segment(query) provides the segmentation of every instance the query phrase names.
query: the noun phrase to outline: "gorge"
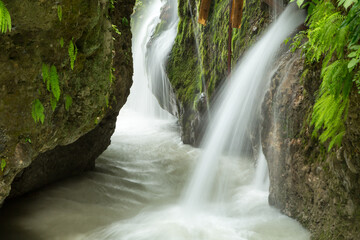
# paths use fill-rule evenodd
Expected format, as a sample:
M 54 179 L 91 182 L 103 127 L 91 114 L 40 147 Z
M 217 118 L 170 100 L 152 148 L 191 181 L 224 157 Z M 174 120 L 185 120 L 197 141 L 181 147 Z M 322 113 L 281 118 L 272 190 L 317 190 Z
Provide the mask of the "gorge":
M 21 8 L 17 2 L 3 0 L 12 17 L 12 30 L 0 36 L 0 45 L 5 46 L 0 55 L 0 88 L 0 145 L 2 165 L 0 180 L 1 186 L 0 239 L 115 239 L 129 240 L 294 239 L 360 239 L 358 190 L 360 124 L 358 113 L 360 98 L 355 84 L 351 87 L 348 112 L 344 121 L 346 131 L 341 144 L 329 148 L 329 141 L 322 142 L 314 136 L 311 116 L 323 76 L 320 63 L 309 64 L 303 49 L 310 48 L 304 39 L 297 40 L 299 35 L 312 29 L 308 24 L 311 13 L 303 26 L 307 14 L 294 3 L 287 5 L 282 12 L 272 7 L 284 4 L 252 0 L 245 3 L 241 28 L 232 30 L 232 74 L 227 78 L 227 49 L 229 5 L 228 1 L 212 1 L 206 27 L 197 23 L 200 0 L 104 1 L 61 1 L 57 4 L 26 0 Z M 61 95 L 54 109 L 51 102 L 56 95 L 51 86 L 47 88 L 44 73 L 44 62 L 56 67 L 59 78 Z M 43 104 L 45 117 L 43 124 L 31 118 L 31 107 L 37 100 Z M 19 15 L 40 14 L 43 24 L 37 25 Z M 71 60 L 70 45 L 74 45 L 75 61 Z

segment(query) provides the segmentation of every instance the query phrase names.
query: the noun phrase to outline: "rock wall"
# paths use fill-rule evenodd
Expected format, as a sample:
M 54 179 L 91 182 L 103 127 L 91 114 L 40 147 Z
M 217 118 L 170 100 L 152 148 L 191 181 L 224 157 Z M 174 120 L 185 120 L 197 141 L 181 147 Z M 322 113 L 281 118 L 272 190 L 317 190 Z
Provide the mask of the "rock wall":
M 70 0 L 54 1 L 32 0 L 3 0 L 11 15 L 13 27 L 11 32 L 0 35 L 0 70 L 0 159 L 7 164 L 0 174 L 0 205 L 9 194 L 15 176 L 12 196 L 19 195 L 48 183 L 93 167 L 95 158 L 110 144 L 110 137 L 114 131 L 117 114 L 127 98 L 132 81 L 132 65 L 130 21 L 134 1 L 117 0 L 113 6 L 107 0 Z M 52 96 L 42 78 L 42 63 L 54 65 L 57 69 L 61 94 L 55 110 L 52 110 L 51 101 Z M 32 102 L 38 98 L 44 106 L 45 123 L 35 123 L 32 117 Z M 71 40 L 77 47 L 78 51 L 73 71 L 71 70 L 68 49 Z M 72 103 L 68 109 L 64 108 L 66 96 L 72 97 Z M 116 34 L 112 24 L 116 25 L 121 34 Z
M 346 122 L 347 132 L 343 140 L 342 147 L 328 152 L 327 145 L 320 144 L 312 135 L 312 127 L 308 125 L 316 94 L 320 84 L 320 73 L 321 65 L 305 66 L 299 51 L 294 54 L 289 52 L 282 56 L 278 69 L 272 80 L 271 86 L 265 98 L 263 106 L 263 114 L 264 120 L 262 134 L 262 142 L 264 153 L 268 161 L 270 176 L 270 193 L 269 200 L 270 204 L 278 208 L 287 215 L 297 220 L 312 232 L 312 239 L 326 240 L 331 239 L 340 240 L 344 239 L 351 240 L 360 239 L 360 129 L 360 120 L 359 116 L 360 96 L 354 88 L 351 94 L 351 101 L 349 111 L 349 116 Z M 301 77 L 305 69 L 310 69 L 305 77 Z
M 200 0 L 179 0 L 179 13 L 180 21 L 178 27 L 178 33 L 169 60 L 167 68 L 168 76 L 178 98 L 180 116 L 179 121 L 181 126 L 183 142 L 197 146 L 200 142 L 203 131 L 206 126 L 208 109 L 212 106 L 211 102 L 216 94 L 216 90 L 221 86 L 222 82 L 226 79 L 227 73 L 228 36 L 229 13 L 229 1 L 215 0 L 211 2 L 209 17 L 206 26 L 200 25 L 197 18 Z M 244 51 L 251 46 L 251 45 L 270 22 L 273 11 L 268 5 L 258 0 L 251 0 L 246 2 L 246 6 L 244 10 L 242 29 L 233 29 L 232 42 L 232 65 L 234 66 L 241 56 Z

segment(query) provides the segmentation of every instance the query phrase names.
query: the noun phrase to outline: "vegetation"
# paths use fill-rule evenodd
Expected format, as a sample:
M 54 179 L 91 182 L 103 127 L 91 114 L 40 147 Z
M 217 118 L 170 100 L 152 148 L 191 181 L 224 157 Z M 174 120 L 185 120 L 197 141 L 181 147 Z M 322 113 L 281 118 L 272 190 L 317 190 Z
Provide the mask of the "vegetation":
M 2 1 L 0 0 L 0 30 L 3 34 L 4 33 L 8 31 L 11 31 L 11 18 L 10 14 Z
M 58 18 L 61 23 L 62 20 L 62 7 L 59 5 L 57 8 Z
M 72 104 L 72 100 L 71 96 L 67 95 L 65 95 L 65 107 L 66 111 L 69 111 L 70 107 Z
M 40 100 L 38 99 L 37 99 L 33 101 L 32 106 L 32 116 L 35 122 L 39 122 L 44 123 L 45 116 L 44 113 L 44 107 Z
M 61 92 L 59 84 L 59 79 L 56 67 L 53 64 L 50 68 L 50 66 L 46 64 L 43 64 L 42 69 L 43 82 L 45 83 L 48 91 L 52 93 L 56 101 L 59 101 L 60 96 Z
M 0 166 L 2 172 L 3 172 L 7 164 L 5 159 L 1 159 L 1 163 Z
M 323 143 L 329 140 L 329 145 L 328 150 L 330 151 L 334 145 L 340 146 L 342 139 L 346 132 L 345 125 L 345 121 L 347 117 L 350 93 L 354 82 L 357 86 L 360 93 L 360 71 L 359 67 L 360 57 L 360 45 L 358 44 L 360 37 L 360 3 L 356 0 L 340 0 L 336 7 L 332 2 L 324 0 L 318 1 L 316 0 L 303 4 L 303 0 L 297 0 L 298 5 L 307 6 L 309 15 L 307 20 L 308 30 L 297 35 L 292 46 L 299 47 L 302 38 L 307 38 L 307 40 L 302 46 L 305 53 L 307 64 L 318 62 L 322 64 L 321 77 L 322 81 L 313 110 L 311 123 L 314 127 L 314 135 Z
M 73 40 L 71 40 L 69 46 L 68 51 L 70 59 L 71 68 L 73 71 L 74 67 L 74 63 L 76 59 L 78 51 L 78 50 L 76 46 L 73 42 Z

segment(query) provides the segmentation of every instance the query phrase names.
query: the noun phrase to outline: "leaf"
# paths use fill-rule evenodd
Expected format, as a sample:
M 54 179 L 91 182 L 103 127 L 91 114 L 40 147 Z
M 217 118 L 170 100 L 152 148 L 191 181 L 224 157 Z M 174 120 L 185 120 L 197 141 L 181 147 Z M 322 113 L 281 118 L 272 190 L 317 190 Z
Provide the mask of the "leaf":
M 126 26 L 130 25 L 129 24 L 129 22 L 127 18 L 125 17 L 123 17 L 122 20 L 122 24 Z
M 304 0 L 297 0 L 297 2 L 296 2 L 299 8 L 301 8 L 301 6 L 304 2 Z
M 62 6 L 58 6 L 57 8 L 58 18 L 61 23 L 62 20 Z
M 112 24 L 112 27 L 116 34 L 121 35 L 121 33 L 118 29 L 116 25 Z
M 46 83 L 50 80 L 50 69 L 49 65 L 43 63 L 42 66 L 42 72 L 43 82 Z
M 62 49 L 64 45 L 64 40 L 61 36 L 61 40 L 60 38 L 59 42 Z
M 5 159 L 2 159 L 1 162 L 1 171 L 3 172 L 7 164 Z
M 69 111 L 70 107 L 71 106 L 73 101 L 72 100 L 71 96 L 67 95 L 65 95 L 65 107 L 66 111 Z
M 353 58 L 357 56 L 356 52 L 354 51 L 355 52 L 351 52 L 348 56 L 349 58 Z
M 345 0 L 344 4 L 343 5 L 345 8 L 346 9 L 351 5 L 357 1 L 351 0 Z
M 50 71 L 50 84 L 51 90 L 56 100 L 59 101 L 60 95 L 61 94 L 60 89 L 58 77 L 56 66 L 52 65 Z
M 11 22 L 11 18 L 10 14 L 2 1 L 0 0 L 0 30 L 2 33 L 6 33 L 4 32 L 8 31 L 10 32 L 12 27 Z
M 50 101 L 53 113 L 55 111 L 57 104 L 57 103 L 56 99 L 52 96 L 50 97 Z
M 68 51 L 70 59 L 71 68 L 73 71 L 74 67 L 74 63 L 76 59 L 78 50 L 76 46 L 71 39 L 69 46 Z
M 108 109 L 109 105 L 109 96 L 107 95 L 106 94 L 105 99 L 106 106 Z
M 355 58 L 351 60 L 348 64 L 348 68 L 352 70 L 358 63 L 360 60 Z
M 41 122 L 43 125 L 45 116 L 44 113 L 44 108 L 40 100 L 38 99 L 37 99 L 33 101 L 32 108 L 32 116 L 35 122 L 35 123 L 40 122 Z

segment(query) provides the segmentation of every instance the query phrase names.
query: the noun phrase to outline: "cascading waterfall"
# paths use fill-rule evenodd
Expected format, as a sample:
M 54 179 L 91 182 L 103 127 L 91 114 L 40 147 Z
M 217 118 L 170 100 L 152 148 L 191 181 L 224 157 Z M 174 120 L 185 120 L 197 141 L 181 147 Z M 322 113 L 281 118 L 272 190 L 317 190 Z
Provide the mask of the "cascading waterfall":
M 176 116 L 177 114 L 176 98 L 166 73 L 166 65 L 170 51 L 171 51 L 177 32 L 177 27 L 179 19 L 177 14 L 178 8 L 177 0 L 169 0 L 162 6 L 163 16 L 158 26 L 160 33 L 154 33 L 159 36 L 154 36 L 148 43 L 148 50 L 146 54 L 146 63 L 148 76 L 150 84 L 149 85 L 151 91 L 157 99 L 161 107 Z
M 158 101 L 151 90 L 152 89 L 160 89 L 166 91 L 161 95 L 164 97 L 164 101 L 170 101 L 171 88 L 168 82 L 168 80 L 164 71 L 164 64 L 166 61 L 166 57 L 170 51 L 173 43 L 173 41 L 169 41 L 166 47 L 158 57 L 152 54 L 148 54 L 148 50 L 147 45 L 150 41 L 158 24 L 160 23 L 160 19 L 161 9 L 164 4 L 161 0 L 153 0 L 147 3 L 147 10 L 142 12 L 143 15 L 140 23 L 137 24 L 137 31 L 133 31 L 133 41 L 132 46 L 134 67 L 133 84 L 131 89 L 131 93 L 128 98 L 125 108 L 130 109 L 149 117 L 160 118 L 165 119 L 170 118 L 169 113 L 160 107 Z M 153 59 L 151 63 L 160 68 L 155 71 L 160 71 L 159 76 L 153 76 L 153 78 L 149 78 L 147 65 L 146 56 Z M 168 37 L 177 36 L 173 32 L 173 26 L 177 22 L 176 18 L 171 21 L 171 27 L 165 32 Z M 161 38 L 156 40 L 156 44 L 163 42 Z M 176 108 L 172 105 L 173 111 L 175 112 Z M 173 3 L 170 7 L 174 8 Z
M 119 115 L 116 131 L 112 138 L 112 143 L 97 161 L 95 169 L 79 177 L 62 182 L 43 190 L 39 193 L 23 199 L 5 209 L 1 209 L 0 222 L 1 239 L 6 239 L 113 240 L 287 240 L 309 240 L 309 234 L 296 222 L 268 206 L 267 175 L 266 159 L 259 150 L 258 165 L 256 172 L 252 163 L 245 154 L 240 157 L 237 151 L 245 141 L 246 130 L 259 112 L 259 108 L 267 82 L 266 73 L 271 65 L 271 60 L 283 40 L 303 19 L 302 14 L 293 7 L 288 8 L 277 22 L 262 39 L 243 59 L 224 88 L 217 104 L 215 114 L 204 143 L 205 149 L 191 181 L 185 191 L 183 201 L 179 201 L 184 182 L 189 174 L 189 169 L 196 164 L 201 150 L 182 144 L 179 136 L 175 118 L 167 119 L 172 115 L 167 116 L 150 90 L 145 60 L 147 45 L 159 20 L 160 10 L 163 5 L 160 0 L 148 2 L 142 16 L 141 24 L 137 25 L 133 40 L 134 72 L 134 82 L 128 102 Z M 208 204 L 212 188 L 216 189 L 215 200 L 221 199 Z M 215 180 L 218 184 L 212 187 Z
M 285 38 L 291 34 L 304 20 L 304 13 L 295 6 L 291 5 L 284 12 L 261 39 L 243 58 L 221 92 L 215 107 L 215 112 L 213 118 L 205 135 L 203 144 L 204 152 L 189 184 L 184 197 L 184 201 L 187 206 L 196 209 L 205 204 L 209 200 L 216 176 L 220 158 L 223 154 L 232 153 L 238 149 L 242 149 L 245 142 L 244 136 L 258 113 L 268 81 L 266 77 L 272 62 L 274 56 Z

